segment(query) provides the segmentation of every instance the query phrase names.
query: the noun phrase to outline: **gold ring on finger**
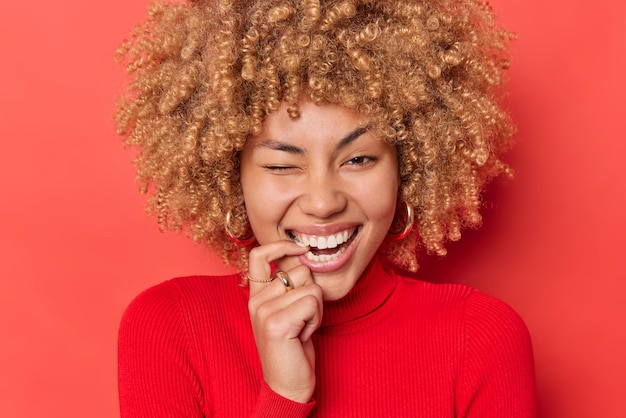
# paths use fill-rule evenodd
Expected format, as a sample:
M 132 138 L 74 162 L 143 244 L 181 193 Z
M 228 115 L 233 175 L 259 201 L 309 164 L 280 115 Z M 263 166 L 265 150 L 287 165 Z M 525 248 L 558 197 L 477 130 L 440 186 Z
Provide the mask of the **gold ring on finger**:
M 288 274 L 283 271 L 280 270 L 275 273 L 275 277 L 281 280 L 281 281 L 285 287 L 287 292 L 288 292 L 294 289 L 294 287 L 288 275 Z

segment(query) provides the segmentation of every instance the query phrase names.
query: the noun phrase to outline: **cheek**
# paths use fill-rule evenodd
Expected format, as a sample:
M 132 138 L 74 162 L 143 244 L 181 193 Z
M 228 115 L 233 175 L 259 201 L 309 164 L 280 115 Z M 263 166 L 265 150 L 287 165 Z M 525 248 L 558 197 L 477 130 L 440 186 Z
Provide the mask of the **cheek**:
M 389 192 L 382 194 L 376 194 L 377 199 L 372 199 L 376 205 L 376 207 L 372 209 L 378 214 L 377 220 L 387 226 L 388 228 L 391 224 L 395 215 L 397 199 L 397 194 L 394 189 L 394 192 Z
M 380 196 L 379 212 L 380 216 L 379 220 L 380 224 L 380 229 L 387 233 L 393 222 L 396 212 L 397 201 L 398 197 L 397 192 L 397 185 L 393 190 L 389 190 L 384 196 Z
M 244 200 L 249 222 L 258 242 L 261 244 L 276 240 L 276 236 L 279 224 L 284 215 L 289 203 L 289 197 L 286 191 L 269 182 L 254 181 L 254 176 L 251 180 L 242 178 L 242 186 L 244 194 Z
M 370 182 L 368 186 L 361 187 L 361 196 L 362 206 L 369 215 L 370 219 L 375 220 L 378 222 L 391 224 L 394 216 L 398 197 L 398 192 L 399 184 L 397 178 L 390 176 L 389 177 Z
M 379 175 L 374 184 L 371 188 L 372 200 L 378 206 L 381 216 L 388 218 L 389 226 L 394 217 L 400 184 L 400 179 L 397 154 L 395 148 L 391 148 L 389 153 L 385 161 L 385 166 L 380 170 Z

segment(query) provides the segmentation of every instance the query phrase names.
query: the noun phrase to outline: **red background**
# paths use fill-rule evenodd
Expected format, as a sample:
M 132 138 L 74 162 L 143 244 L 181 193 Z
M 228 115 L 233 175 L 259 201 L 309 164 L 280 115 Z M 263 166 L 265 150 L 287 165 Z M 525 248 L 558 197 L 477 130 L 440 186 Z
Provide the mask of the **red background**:
M 176 275 L 225 271 L 218 262 L 181 235 L 158 233 L 154 221 L 143 214 L 143 197 L 136 192 L 130 160 L 132 153 L 122 149 L 112 127 L 113 98 L 120 90 L 125 74 L 112 60 L 115 47 L 148 8 L 143 0 L 94 2 L 64 0 L 60 2 L 2 1 L 0 8 L 0 417 L 117 417 L 116 386 L 116 331 L 124 306 L 142 289 Z M 513 182 L 497 182 L 489 189 L 483 229 L 466 233 L 461 242 L 450 246 L 450 255 L 444 260 L 425 259 L 423 272 L 426 277 L 468 283 L 507 301 L 525 318 L 534 340 L 541 417 L 625 417 L 626 345 L 626 273 L 621 252 L 626 248 L 624 155 L 625 85 L 625 5 L 611 0 L 588 1 L 491 1 L 504 23 L 520 35 L 513 48 L 509 105 L 519 125 L 518 146 L 508 155 L 518 174 Z

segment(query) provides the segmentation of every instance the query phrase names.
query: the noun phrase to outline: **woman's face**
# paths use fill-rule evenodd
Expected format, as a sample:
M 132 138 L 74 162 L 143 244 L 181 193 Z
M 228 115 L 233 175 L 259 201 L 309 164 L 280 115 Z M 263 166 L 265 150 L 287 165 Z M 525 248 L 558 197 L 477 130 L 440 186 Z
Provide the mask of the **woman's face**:
M 310 251 L 298 258 L 288 257 L 277 261 L 278 267 L 286 271 L 299 263 L 309 267 L 316 283 L 322 288 L 325 300 L 335 300 L 343 297 L 350 291 L 384 240 L 394 216 L 399 184 L 398 166 L 396 149 L 373 135 L 367 128 L 368 121 L 358 113 L 336 105 L 318 105 L 303 101 L 299 105 L 301 116 L 293 121 L 287 114 L 285 104 L 265 119 L 263 132 L 258 136 L 249 138 L 241 154 L 241 179 L 248 217 L 253 231 L 260 245 L 283 240 L 290 240 L 310 247 Z

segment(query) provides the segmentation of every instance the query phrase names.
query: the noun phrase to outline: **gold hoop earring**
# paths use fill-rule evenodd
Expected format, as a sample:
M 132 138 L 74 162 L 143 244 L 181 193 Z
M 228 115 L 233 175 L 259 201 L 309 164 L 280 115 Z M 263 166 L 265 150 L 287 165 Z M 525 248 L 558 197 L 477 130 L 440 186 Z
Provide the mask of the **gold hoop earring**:
M 237 237 L 233 232 L 230 224 L 232 217 L 232 212 L 230 209 L 226 214 L 225 222 L 224 226 L 226 234 L 230 241 L 239 246 L 246 247 L 252 244 L 256 241 L 256 237 L 255 237 L 253 232 L 251 230 L 249 236 L 242 238 Z
M 405 224 L 402 230 L 398 231 L 392 230 L 390 229 L 388 233 L 389 238 L 393 241 L 399 241 L 405 238 L 411 233 L 414 221 L 413 208 L 407 203 L 403 201 L 401 202 L 404 203 L 406 210 L 406 215 Z M 394 222 L 393 226 L 398 222 Z

